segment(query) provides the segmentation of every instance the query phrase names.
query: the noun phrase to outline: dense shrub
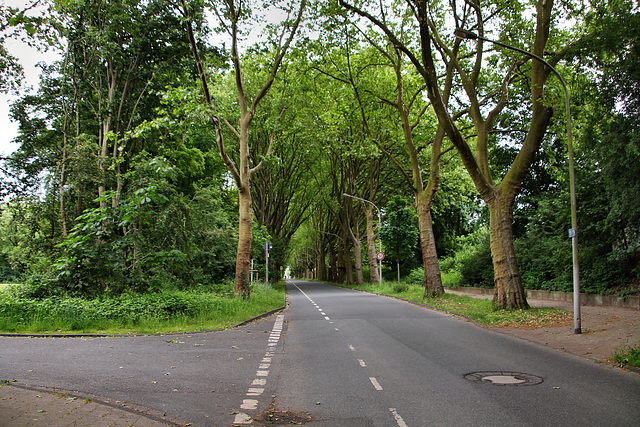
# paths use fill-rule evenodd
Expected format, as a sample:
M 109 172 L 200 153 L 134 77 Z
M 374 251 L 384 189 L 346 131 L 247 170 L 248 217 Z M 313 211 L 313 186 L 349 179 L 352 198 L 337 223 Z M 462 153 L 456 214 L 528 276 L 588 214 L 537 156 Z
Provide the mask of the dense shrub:
M 459 238 L 456 244 L 457 248 L 454 255 L 441 263 L 441 269 L 443 274 L 454 276 L 459 280 L 458 286 L 479 287 L 485 287 L 489 288 L 494 286 L 493 275 L 493 267 L 490 248 L 489 234 L 487 229 L 480 229 L 472 234 Z

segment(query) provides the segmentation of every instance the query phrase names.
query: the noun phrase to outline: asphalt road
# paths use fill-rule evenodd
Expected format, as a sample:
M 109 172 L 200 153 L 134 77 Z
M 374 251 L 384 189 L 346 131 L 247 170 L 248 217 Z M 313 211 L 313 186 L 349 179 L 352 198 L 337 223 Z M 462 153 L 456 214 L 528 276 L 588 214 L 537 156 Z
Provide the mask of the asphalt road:
M 494 426 L 536 425 L 545 426 L 638 426 L 640 421 L 640 376 L 598 364 L 480 328 L 466 321 L 399 301 L 313 283 L 291 282 L 290 287 L 290 309 L 287 315 L 288 327 L 276 395 L 277 408 L 298 413 L 306 410 L 319 426 Z M 494 376 L 501 383 L 526 381 L 517 385 L 496 385 L 488 381 L 476 382 L 470 380 Z M 482 373 L 466 379 L 465 374 Z
M 640 376 L 489 331 L 453 317 L 396 300 L 310 282 L 289 281 L 290 307 L 284 312 L 241 328 L 211 333 L 121 338 L 40 339 L 0 337 L 0 379 L 27 386 L 63 389 L 126 405 L 178 423 L 198 426 L 265 425 L 260 420 L 278 419 L 283 423 L 294 421 L 320 427 L 417 426 L 509 426 L 513 425 L 612 426 L 637 426 L 640 419 Z

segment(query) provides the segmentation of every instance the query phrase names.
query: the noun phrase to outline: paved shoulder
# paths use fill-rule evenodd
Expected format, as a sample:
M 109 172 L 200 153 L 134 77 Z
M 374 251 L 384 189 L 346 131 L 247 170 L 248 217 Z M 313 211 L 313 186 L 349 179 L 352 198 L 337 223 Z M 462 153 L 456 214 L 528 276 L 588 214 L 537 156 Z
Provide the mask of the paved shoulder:
M 109 404 L 105 402 L 99 402 L 90 398 L 83 398 L 64 393 L 55 393 L 30 389 L 2 384 L 0 388 L 0 426 L 60 426 L 64 425 L 101 426 L 111 425 L 117 426 L 155 427 L 159 426 L 176 425 L 149 414 L 143 413 L 125 407 L 120 401 Z

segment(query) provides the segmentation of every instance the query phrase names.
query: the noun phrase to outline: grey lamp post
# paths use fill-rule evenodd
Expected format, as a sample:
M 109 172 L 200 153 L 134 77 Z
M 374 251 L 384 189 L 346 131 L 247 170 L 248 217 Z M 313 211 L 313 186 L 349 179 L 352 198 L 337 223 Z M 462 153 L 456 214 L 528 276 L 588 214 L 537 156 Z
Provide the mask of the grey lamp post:
M 578 248 L 577 209 L 577 201 L 575 185 L 574 155 L 572 137 L 572 128 L 569 91 L 563 78 L 554 67 L 541 57 L 514 46 L 509 45 L 482 37 L 472 32 L 457 28 L 454 32 L 455 36 L 459 38 L 473 40 L 481 40 L 518 52 L 543 63 L 558 77 L 564 91 L 565 99 L 567 130 L 569 167 L 570 177 L 571 217 L 571 224 L 572 228 L 569 231 L 569 236 L 572 240 L 573 279 L 574 334 L 581 334 L 581 317 L 579 271 Z
M 381 221 L 381 216 L 380 209 L 372 202 L 368 200 L 347 194 L 348 193 L 343 193 L 343 196 L 349 197 L 355 199 L 368 203 L 375 207 L 378 214 L 379 226 L 380 228 L 382 224 Z M 379 263 L 379 283 L 381 286 L 382 280 L 382 259 L 378 259 Z M 382 253 L 382 240 L 380 236 L 379 239 L 379 252 Z

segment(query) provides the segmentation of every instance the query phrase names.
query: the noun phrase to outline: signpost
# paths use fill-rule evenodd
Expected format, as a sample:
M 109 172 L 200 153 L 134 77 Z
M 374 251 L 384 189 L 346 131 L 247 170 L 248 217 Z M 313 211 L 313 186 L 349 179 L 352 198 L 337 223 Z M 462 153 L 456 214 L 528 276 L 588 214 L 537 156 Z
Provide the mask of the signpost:
M 268 302 L 269 281 L 268 269 L 269 267 L 269 251 L 273 248 L 270 242 L 267 241 L 264 245 L 263 247 L 265 251 L 266 270 L 265 274 L 266 280 L 266 299 Z

